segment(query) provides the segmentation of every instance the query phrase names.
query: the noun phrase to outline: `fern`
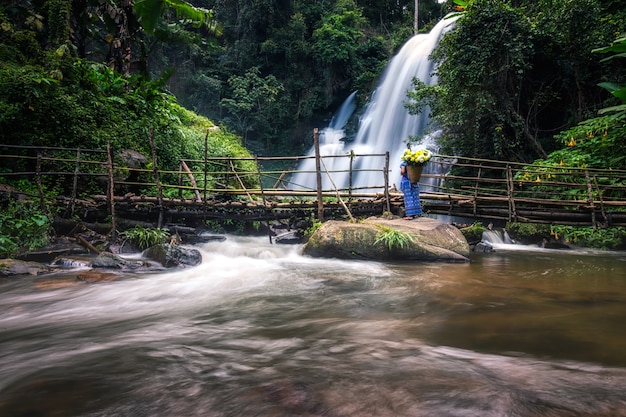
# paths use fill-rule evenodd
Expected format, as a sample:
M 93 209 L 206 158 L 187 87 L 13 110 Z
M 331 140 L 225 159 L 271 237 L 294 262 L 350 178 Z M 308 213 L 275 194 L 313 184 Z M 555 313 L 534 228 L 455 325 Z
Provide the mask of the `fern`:
M 374 244 L 382 243 L 391 251 L 397 249 L 403 249 L 408 247 L 413 241 L 411 234 L 407 232 L 402 232 L 392 228 L 379 225 L 375 225 L 382 230 L 378 234 Z

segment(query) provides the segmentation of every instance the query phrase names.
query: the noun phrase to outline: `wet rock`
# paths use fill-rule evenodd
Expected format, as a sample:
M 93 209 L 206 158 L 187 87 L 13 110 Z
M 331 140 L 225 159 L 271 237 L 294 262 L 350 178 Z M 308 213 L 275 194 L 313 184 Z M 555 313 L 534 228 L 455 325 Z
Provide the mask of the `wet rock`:
M 181 243 L 186 244 L 198 244 L 210 242 L 215 241 L 222 241 L 227 240 L 225 236 L 217 234 L 203 233 L 194 233 L 192 234 L 180 234 L 180 239 Z
M 544 238 L 540 243 L 538 246 L 548 249 L 570 249 L 572 248 L 568 245 L 563 243 L 552 239 L 549 240 Z
M 123 277 L 116 273 L 97 270 L 89 270 L 77 274 L 76 279 L 79 281 L 87 283 L 108 282 L 117 281 Z
M 304 242 L 304 237 L 302 232 L 298 230 L 292 230 L 276 235 L 274 238 L 274 243 L 281 244 L 300 244 Z
M 110 252 L 101 252 L 91 263 L 91 268 L 117 269 L 121 270 L 126 269 L 136 269 L 146 266 L 142 261 L 134 260 L 128 260 L 121 257 Z
M 198 266 L 202 261 L 201 253 L 197 249 L 182 247 L 177 245 L 165 244 L 161 244 L 159 245 L 155 245 L 143 252 L 143 256 L 159 263 L 167 268 L 177 267 Z
M 37 262 L 25 261 L 13 259 L 4 259 L 0 261 L 0 276 L 9 277 L 7 276 L 30 275 L 38 275 L 48 273 L 52 270 L 47 266 Z
M 53 267 L 64 269 L 70 269 L 85 268 L 89 267 L 92 261 L 92 258 L 80 257 L 63 256 L 59 256 L 53 260 L 50 264 Z
M 78 244 L 74 240 L 64 237 L 55 239 L 55 241 L 45 246 L 20 255 L 17 257 L 21 260 L 34 262 L 47 263 L 51 262 L 60 255 L 83 254 L 88 253 L 88 250 L 84 247 Z
M 126 166 L 130 168 L 137 169 L 144 167 L 148 160 L 146 156 L 134 150 L 126 149 L 119 152 L 119 156 L 122 161 Z
M 482 241 L 481 241 L 474 245 L 472 251 L 478 253 L 488 253 L 495 252 L 495 250 L 492 245 L 486 242 Z
M 430 261 L 469 262 L 469 245 L 461 232 L 455 226 L 429 218 L 424 217 L 409 221 L 399 218 L 389 219 L 372 217 L 361 223 L 353 223 L 345 221 L 327 221 L 310 237 L 303 250 L 304 254 L 315 257 L 328 257 L 344 259 L 358 259 L 407 261 L 411 260 Z M 411 237 L 401 248 L 397 244 L 390 250 L 387 244 L 379 239 L 387 228 Z

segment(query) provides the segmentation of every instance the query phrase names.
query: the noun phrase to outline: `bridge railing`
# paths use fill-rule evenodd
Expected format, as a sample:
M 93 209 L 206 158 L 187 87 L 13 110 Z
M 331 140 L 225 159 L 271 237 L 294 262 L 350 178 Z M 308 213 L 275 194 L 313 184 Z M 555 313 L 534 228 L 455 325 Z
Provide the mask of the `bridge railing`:
M 318 213 L 326 199 L 344 199 L 348 205 L 357 199 L 385 199 L 387 211 L 391 200 L 401 195 L 390 182 L 389 175 L 399 175 L 389 169 L 389 154 L 353 155 L 338 155 L 331 158 L 383 158 L 385 165 L 378 171 L 380 183 L 364 189 L 327 187 L 323 189 L 319 183 L 316 189 L 292 189 L 289 178 L 298 173 L 301 162 L 311 156 L 234 158 L 210 157 L 200 160 L 181 160 L 177 170 L 162 170 L 156 157 L 133 163 L 121 160 L 119 152 L 111 150 L 0 145 L 0 183 L 11 183 L 19 193 L 40 199 L 42 205 L 54 195 L 55 201 L 65 201 L 67 215 L 73 215 L 77 204 L 83 204 L 90 197 L 105 199 L 114 213 L 115 200 L 153 201 L 160 209 L 166 204 L 208 204 L 217 197 L 266 202 L 271 199 L 309 199 L 318 203 Z M 593 169 L 560 165 L 538 165 L 441 155 L 435 155 L 420 179 L 421 195 L 427 212 L 459 216 L 542 222 L 567 221 L 597 225 L 621 224 L 626 208 L 626 171 Z M 345 171 L 325 171 L 323 162 L 311 173 L 320 176 L 346 175 Z M 350 170 L 349 175 L 357 174 L 357 170 Z M 332 157 L 321 156 L 322 161 Z
M 595 225 L 612 224 L 613 218 L 622 218 L 626 207 L 626 171 L 622 170 L 566 166 L 562 164 L 529 164 L 441 155 L 437 155 L 432 164 L 439 166 L 434 175 L 424 174 L 425 182 L 430 176 L 429 192 L 422 197 L 438 200 L 449 198 L 465 208 L 453 210 L 455 204 L 450 202 L 445 206 L 449 213 L 453 212 L 470 217 L 490 217 L 512 221 L 525 221 L 550 222 L 557 221 L 579 223 L 579 219 L 585 218 L 584 222 Z

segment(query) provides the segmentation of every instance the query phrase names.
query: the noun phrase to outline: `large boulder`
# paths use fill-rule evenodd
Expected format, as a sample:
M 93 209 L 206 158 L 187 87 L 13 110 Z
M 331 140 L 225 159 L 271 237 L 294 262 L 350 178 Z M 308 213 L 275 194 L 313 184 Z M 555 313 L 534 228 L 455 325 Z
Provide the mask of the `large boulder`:
M 143 256 L 159 263 L 167 268 L 177 267 L 198 266 L 202 261 L 202 255 L 197 249 L 191 248 L 187 248 L 176 245 L 168 244 L 159 244 L 149 248 L 143 252 Z
M 110 252 L 101 252 L 91 263 L 92 268 L 114 269 L 125 270 L 135 270 L 144 266 L 144 262 L 140 260 L 128 260 L 121 257 Z
M 48 273 L 52 270 L 47 266 L 40 263 L 29 261 L 25 261 L 13 259 L 0 259 L 0 276 L 11 277 L 9 276 L 26 275 L 39 275 Z
M 369 218 L 363 222 L 355 223 L 344 221 L 327 221 L 310 237 L 303 250 L 303 254 L 314 257 L 324 257 L 346 259 L 360 259 L 390 261 L 434 261 L 467 262 L 470 251 L 469 244 L 461 232 L 454 226 L 430 218 L 422 217 L 414 220 L 375 218 Z M 411 237 L 402 248 L 396 245 L 391 250 L 381 237 L 389 228 Z

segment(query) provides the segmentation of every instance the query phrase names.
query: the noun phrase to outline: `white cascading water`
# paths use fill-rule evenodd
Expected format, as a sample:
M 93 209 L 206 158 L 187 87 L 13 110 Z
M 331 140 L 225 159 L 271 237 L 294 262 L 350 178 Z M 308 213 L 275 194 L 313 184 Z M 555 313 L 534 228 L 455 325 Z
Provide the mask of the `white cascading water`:
M 320 155 L 328 156 L 345 155 L 344 144 L 342 140 L 345 136 L 344 129 L 349 119 L 356 109 L 356 90 L 343 102 L 338 111 L 334 114 L 328 127 L 324 129 L 319 133 L 320 148 Z M 298 172 L 293 175 L 290 181 L 292 189 L 316 189 L 315 159 L 306 159 L 299 163 Z M 333 171 L 338 169 L 342 169 L 343 158 L 324 158 L 324 165 L 328 171 Z M 342 185 L 344 180 L 347 184 L 347 173 L 338 173 L 333 175 L 333 183 Z M 330 189 L 332 185 L 327 175 L 322 175 L 322 179 L 323 189 Z M 314 156 L 316 151 L 312 147 L 306 156 Z
M 380 82 L 361 118 L 355 141 L 347 143 L 340 140 L 344 137 L 343 127 L 351 115 L 341 117 L 343 124 L 335 123 L 320 132 L 320 153 L 322 157 L 332 155 L 345 155 L 353 151 L 356 155 L 390 153 L 390 170 L 399 174 L 400 159 L 411 136 L 422 137 L 429 122 L 429 109 L 425 109 L 418 115 L 411 115 L 404 106 L 406 94 L 412 87 L 412 81 L 415 76 L 427 84 L 434 84 L 437 78 L 433 76 L 434 65 L 429 56 L 441 38 L 454 25 L 455 18 L 442 19 L 428 34 L 419 34 L 410 39 L 392 59 L 384 72 Z M 383 187 L 383 176 L 381 172 L 385 164 L 384 156 L 355 158 L 353 168 L 358 171 L 353 174 L 352 188 L 370 187 L 379 188 Z M 349 158 L 323 158 L 322 172 L 323 188 L 328 189 L 333 187 L 324 171 L 342 170 L 346 172 L 332 173 L 332 179 L 337 188 L 349 188 Z M 316 180 L 313 160 L 307 160 L 298 166 L 298 171 L 310 171 L 295 174 L 290 181 L 295 189 L 316 189 Z M 436 145 L 427 138 L 419 146 L 431 148 Z M 390 180 L 392 184 L 400 181 L 391 175 Z M 314 155 L 314 150 L 310 150 L 309 155 Z M 350 100 L 354 103 L 353 93 Z

